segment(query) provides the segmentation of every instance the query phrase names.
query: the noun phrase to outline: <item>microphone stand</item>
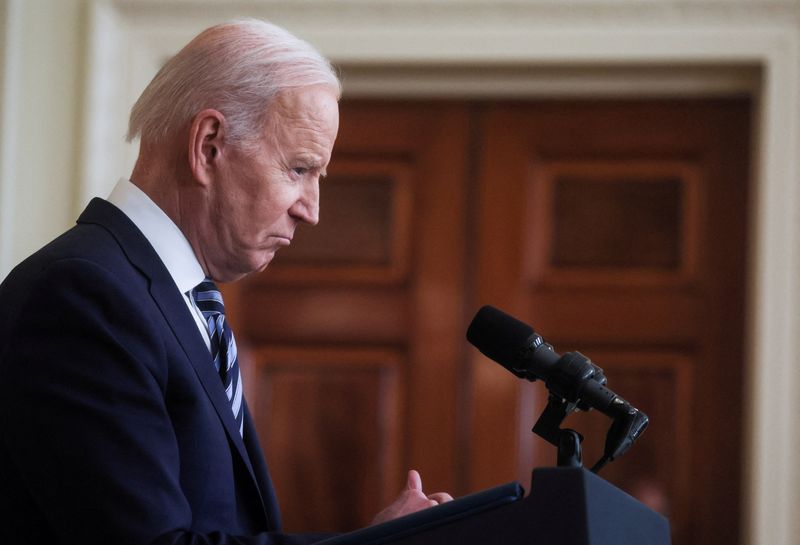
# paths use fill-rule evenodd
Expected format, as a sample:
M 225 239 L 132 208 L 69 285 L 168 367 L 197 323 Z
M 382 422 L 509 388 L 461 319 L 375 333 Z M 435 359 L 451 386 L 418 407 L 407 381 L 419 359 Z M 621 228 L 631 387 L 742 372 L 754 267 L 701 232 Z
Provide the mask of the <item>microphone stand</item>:
M 569 402 L 551 393 L 550 392 L 547 405 L 531 431 L 557 447 L 557 467 L 582 467 L 582 459 L 581 444 L 584 436 L 572 429 L 561 429 L 560 425 L 569 413 L 576 411 L 577 403 Z

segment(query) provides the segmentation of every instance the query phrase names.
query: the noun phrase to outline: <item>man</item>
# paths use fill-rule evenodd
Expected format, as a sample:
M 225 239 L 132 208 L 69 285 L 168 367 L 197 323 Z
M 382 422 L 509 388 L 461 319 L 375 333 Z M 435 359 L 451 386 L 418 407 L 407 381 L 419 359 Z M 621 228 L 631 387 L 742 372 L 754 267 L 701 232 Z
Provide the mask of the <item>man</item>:
M 317 224 L 319 179 L 325 174 L 338 128 L 340 85 L 328 62 L 312 47 L 272 24 L 251 20 L 215 26 L 200 34 L 162 68 L 133 107 L 128 138 L 140 137 L 140 153 L 130 180 L 120 180 L 107 201 L 93 199 L 73 228 L 19 265 L 0 286 L 0 514 L 0 544 L 257 544 L 313 542 L 320 536 L 280 534 L 280 517 L 270 478 L 242 392 L 235 340 L 224 319 L 224 305 L 214 282 L 230 282 L 267 267 L 279 248 L 289 245 L 298 223 Z M 407 490 L 375 519 L 379 522 L 451 499 L 447 494 L 424 495 L 418 474 L 411 471 Z

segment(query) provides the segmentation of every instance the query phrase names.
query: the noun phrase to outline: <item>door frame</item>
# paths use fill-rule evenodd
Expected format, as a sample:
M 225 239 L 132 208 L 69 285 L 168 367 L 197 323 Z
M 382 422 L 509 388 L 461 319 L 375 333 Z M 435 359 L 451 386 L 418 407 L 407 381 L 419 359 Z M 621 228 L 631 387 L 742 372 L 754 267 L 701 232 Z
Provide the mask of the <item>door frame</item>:
M 104 194 L 136 152 L 121 142 L 109 153 L 95 153 L 109 147 L 109 134 L 123 134 L 128 107 L 162 60 L 201 28 L 232 17 L 248 15 L 272 19 L 312 42 L 343 69 L 346 95 L 359 97 L 410 96 L 472 97 L 661 96 L 748 94 L 754 98 L 753 199 L 748 231 L 749 276 L 745 399 L 743 491 L 743 543 L 788 545 L 800 529 L 792 514 L 800 511 L 800 471 L 793 460 L 793 448 L 800 444 L 800 399 L 800 366 L 794 365 L 793 356 L 800 353 L 800 191 L 800 170 L 795 157 L 800 143 L 800 7 L 793 2 L 765 0 L 661 1 L 610 0 L 606 2 L 562 1 L 465 0 L 458 2 L 411 0 L 269 0 L 259 3 L 189 0 L 89 0 L 81 173 L 76 213 L 91 196 Z

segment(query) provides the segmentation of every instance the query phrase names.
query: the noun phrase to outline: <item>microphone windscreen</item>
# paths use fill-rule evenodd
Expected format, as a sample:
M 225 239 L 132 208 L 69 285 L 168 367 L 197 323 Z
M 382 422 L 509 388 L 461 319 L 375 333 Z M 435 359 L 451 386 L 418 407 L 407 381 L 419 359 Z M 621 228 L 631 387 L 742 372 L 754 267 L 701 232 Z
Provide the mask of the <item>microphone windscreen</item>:
M 488 357 L 504 366 L 514 361 L 520 349 L 524 348 L 528 339 L 534 334 L 534 330 L 528 325 L 505 313 L 488 305 L 481 308 L 474 317 L 467 331 L 467 340 Z

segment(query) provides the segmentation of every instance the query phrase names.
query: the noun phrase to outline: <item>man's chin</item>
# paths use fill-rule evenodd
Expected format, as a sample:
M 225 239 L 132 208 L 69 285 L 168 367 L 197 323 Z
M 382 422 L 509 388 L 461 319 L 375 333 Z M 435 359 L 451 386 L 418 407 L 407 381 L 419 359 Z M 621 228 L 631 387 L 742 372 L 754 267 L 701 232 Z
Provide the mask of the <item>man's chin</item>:
M 269 251 L 266 255 L 258 268 L 253 272 L 263 272 L 269 265 L 272 261 L 275 256 L 275 251 Z
M 220 272 L 222 278 L 216 279 L 221 282 L 228 283 L 237 281 L 252 274 L 262 272 L 266 269 L 273 259 L 275 254 L 275 250 L 271 250 L 263 254 L 254 257 L 248 262 L 229 263 L 231 266 L 225 271 Z

